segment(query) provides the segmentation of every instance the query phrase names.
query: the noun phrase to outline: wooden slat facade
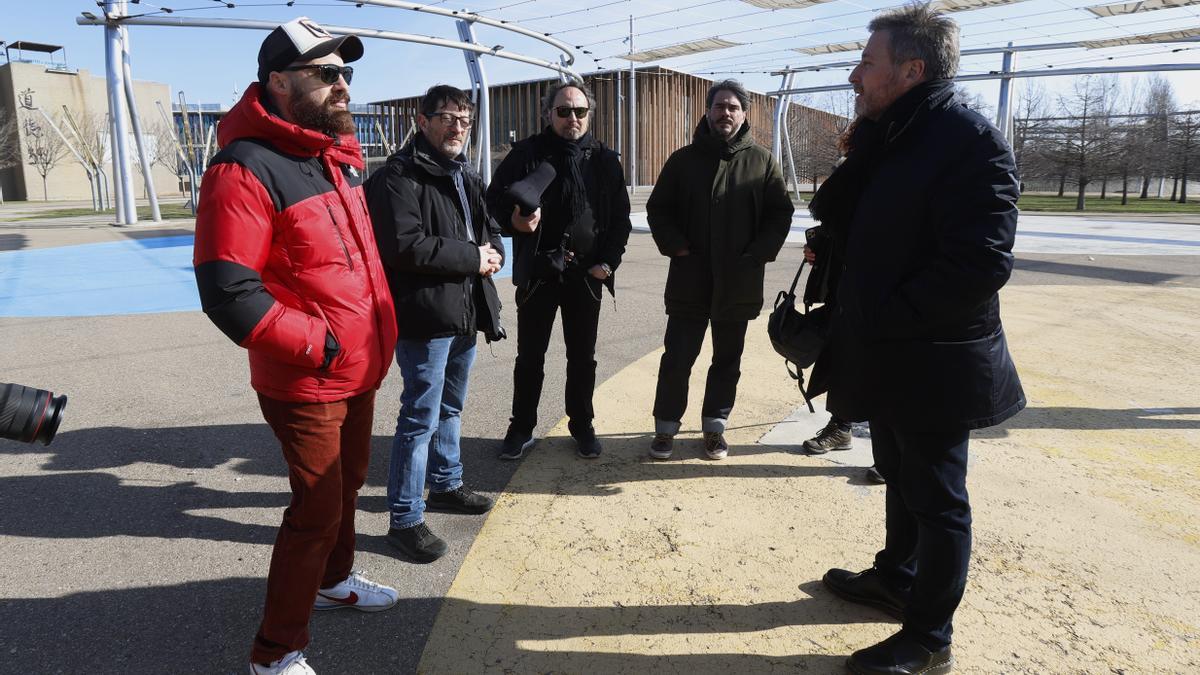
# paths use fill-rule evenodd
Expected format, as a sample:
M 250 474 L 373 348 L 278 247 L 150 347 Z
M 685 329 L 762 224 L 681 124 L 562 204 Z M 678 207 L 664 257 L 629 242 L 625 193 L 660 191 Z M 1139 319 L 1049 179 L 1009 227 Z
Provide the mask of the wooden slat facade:
M 690 142 L 694 129 L 704 114 L 706 93 L 714 81 L 657 66 L 637 68 L 638 184 L 649 185 L 656 181 L 659 170 L 672 152 Z M 546 88 L 554 79 L 489 86 L 493 154 L 497 161 L 505 155 L 510 143 L 539 132 L 545 124 L 539 117 L 540 99 Z M 628 70 L 599 72 L 584 75 L 584 79 L 596 96 L 596 106 L 591 125 L 592 132 L 601 142 L 628 157 L 629 128 L 628 111 Z M 751 101 L 747 116 L 756 142 L 770 148 L 775 99 L 751 91 Z M 374 103 L 391 122 L 390 129 L 407 130 L 414 122 L 420 95 Z M 837 117 L 793 103 L 788 122 L 813 115 Z M 621 121 L 620 147 L 618 147 L 617 77 L 626 102 Z M 792 141 L 798 150 L 801 144 L 794 131 Z M 392 140 L 397 146 L 403 137 Z M 800 124 L 791 129 L 805 128 Z

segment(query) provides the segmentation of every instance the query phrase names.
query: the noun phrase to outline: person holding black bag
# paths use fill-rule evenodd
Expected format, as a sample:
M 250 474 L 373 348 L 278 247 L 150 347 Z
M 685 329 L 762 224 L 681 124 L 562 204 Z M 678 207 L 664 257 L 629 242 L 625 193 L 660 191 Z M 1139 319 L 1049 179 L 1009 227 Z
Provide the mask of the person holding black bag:
M 602 450 L 594 429 L 592 399 L 596 375 L 595 349 L 603 289 L 614 295 L 614 273 L 620 264 L 631 229 L 629 200 L 618 154 L 597 141 L 588 129 L 595 104 L 594 95 L 583 83 L 567 82 L 551 84 L 541 104 L 548 125 L 542 132 L 515 144 L 497 169 L 487 193 L 488 208 L 507 234 L 513 237 L 513 281 L 517 288 L 517 357 L 514 365 L 512 415 L 499 458 L 517 460 L 534 444 L 534 430 L 544 377 L 544 363 L 555 318 L 561 309 L 567 361 L 565 407 L 580 458 L 598 458 Z M 552 176 L 541 197 L 541 206 L 528 213 L 529 185 L 516 186 L 539 175 Z

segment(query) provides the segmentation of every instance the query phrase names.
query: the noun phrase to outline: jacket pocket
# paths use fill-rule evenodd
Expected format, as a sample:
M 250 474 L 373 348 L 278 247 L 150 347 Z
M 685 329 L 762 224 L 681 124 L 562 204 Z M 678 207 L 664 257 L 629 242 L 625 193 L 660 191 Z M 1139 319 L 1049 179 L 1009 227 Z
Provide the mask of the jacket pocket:
M 332 208 L 326 203 L 326 209 L 330 218 L 330 222 L 336 238 L 343 251 L 347 265 L 350 269 L 354 270 L 354 265 L 344 237 L 339 226 L 335 215 Z

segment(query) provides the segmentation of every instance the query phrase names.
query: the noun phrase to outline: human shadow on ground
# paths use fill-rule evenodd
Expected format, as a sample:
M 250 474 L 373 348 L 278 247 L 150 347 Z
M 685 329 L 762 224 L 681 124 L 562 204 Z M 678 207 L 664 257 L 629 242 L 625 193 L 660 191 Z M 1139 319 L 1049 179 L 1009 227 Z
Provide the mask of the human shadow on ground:
M 71 472 L 0 478 L 0 535 L 52 539 L 68 538 L 77 539 L 117 536 L 196 539 L 271 545 L 278 527 L 244 523 L 192 512 L 196 511 L 217 512 L 222 509 L 269 508 L 276 512 L 289 504 L 288 492 L 224 491 L 199 486 L 191 482 L 166 482 L 162 484 L 149 484 L 144 480 L 127 481 L 104 472 Z
M 712 635 L 747 634 L 788 626 L 837 625 L 885 621 L 881 613 L 842 602 L 809 584 L 802 584 L 795 601 L 741 604 L 562 607 L 487 604 L 449 598 L 409 597 L 387 612 L 370 614 L 348 611 L 315 614 L 311 622 L 312 644 L 304 651 L 320 673 L 415 673 L 439 605 L 446 620 L 440 630 L 453 638 L 461 669 L 503 672 L 653 672 L 664 667 L 694 673 L 762 672 L 777 669 L 837 672 L 845 655 L 799 653 L 768 657 L 754 653 L 686 653 L 692 637 L 676 641 L 683 653 L 656 655 L 605 652 L 559 651 L 528 646 L 530 641 L 550 641 L 592 636 Z M 79 592 L 57 597 L 10 597 L 0 600 L 0 644 L 4 644 L 6 672 L 242 672 L 260 616 L 265 579 L 233 577 L 161 586 L 148 579 L 146 587 Z M 436 649 L 444 638 L 428 645 Z M 807 586 L 812 597 L 802 595 Z
M 1076 407 L 1029 407 L 998 426 L 971 432 L 975 438 L 1005 438 L 1011 430 L 1040 429 L 1057 429 L 1089 431 L 1145 429 L 1150 430 L 1189 430 L 1200 429 L 1200 419 L 1181 419 L 1182 415 L 1194 417 L 1200 415 L 1200 407 L 1186 406 L 1177 407 L 1112 409 Z
M 1014 269 L 1019 272 L 1077 277 L 1141 285 L 1160 285 L 1179 278 L 1184 275 L 1151 271 L 1059 262 L 1017 258 L 1014 264 Z

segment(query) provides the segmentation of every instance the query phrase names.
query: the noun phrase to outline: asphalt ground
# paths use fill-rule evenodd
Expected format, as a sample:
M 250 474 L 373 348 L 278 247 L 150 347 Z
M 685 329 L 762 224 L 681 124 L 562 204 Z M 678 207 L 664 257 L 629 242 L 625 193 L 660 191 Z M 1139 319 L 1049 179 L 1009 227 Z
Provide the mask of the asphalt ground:
M 0 673 L 66 672 L 241 672 L 258 622 L 271 543 L 289 494 L 276 441 L 262 421 L 248 378 L 245 356 L 196 311 L 121 316 L 0 318 L 0 380 L 50 389 L 71 396 L 63 426 L 51 447 L 0 443 Z M 448 556 L 430 565 L 417 565 L 395 558 L 383 538 L 387 528 L 385 496 L 387 461 L 400 387 L 394 370 L 377 397 L 371 470 L 360 500 L 358 566 L 374 579 L 398 587 L 402 606 L 379 616 L 339 611 L 314 616 L 309 657 L 319 672 L 414 673 L 444 599 L 485 520 L 479 517 L 429 513 L 429 526 L 452 544 Z M 635 233 L 618 276 L 616 302 L 605 296 L 598 343 L 598 382 L 606 382 L 659 348 L 665 323 L 661 294 L 667 267 L 646 233 Z M 499 496 L 520 465 L 494 459 L 507 422 L 515 341 L 512 285 L 500 284 L 510 340 L 479 347 L 463 422 L 465 479 L 471 488 Z M 1020 255 L 1010 286 L 1089 285 L 1129 289 L 1200 286 L 1200 258 L 1194 255 L 1122 255 L 1117 241 L 1111 255 L 1071 252 L 1072 239 L 1058 249 Z M 563 354 L 559 335 L 552 340 L 537 434 L 546 434 L 560 422 Z M 789 282 L 802 253 L 793 242 L 767 270 L 767 301 Z M 39 227 L 0 232 L 25 238 L 8 250 L 32 248 L 67 237 L 60 229 Z M 93 228 L 72 242 L 104 241 L 127 231 Z M 651 391 L 640 381 L 632 400 L 641 402 L 649 431 Z M 799 664 L 820 672 L 839 668 L 841 659 L 823 658 Z M 562 443 L 548 443 L 540 451 L 570 453 Z M 617 656 L 607 655 L 595 668 L 605 671 Z M 712 666 L 737 667 L 738 661 L 720 660 Z M 175 236 L 186 223 L 163 232 Z

